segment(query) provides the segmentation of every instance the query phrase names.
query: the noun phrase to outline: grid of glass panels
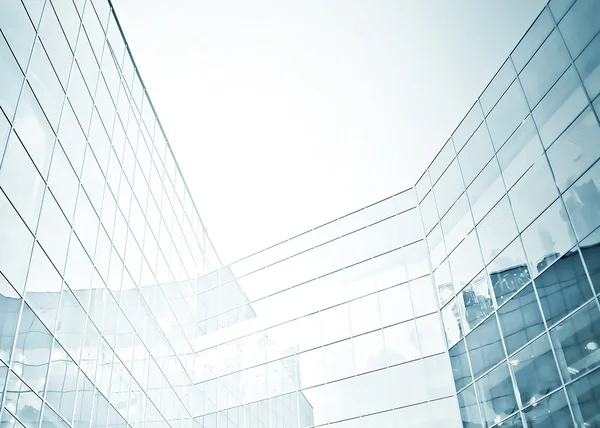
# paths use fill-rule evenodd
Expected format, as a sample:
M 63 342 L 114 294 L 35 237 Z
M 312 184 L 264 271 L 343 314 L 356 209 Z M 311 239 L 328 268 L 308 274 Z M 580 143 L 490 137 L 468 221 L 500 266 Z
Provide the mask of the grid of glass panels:
M 106 427 L 185 427 L 194 425 L 193 346 L 196 335 L 196 282 L 188 282 L 220 266 L 130 54 L 111 6 L 106 0 L 4 0 L 0 7 L 0 350 L 0 426 L 5 427 Z
M 200 278 L 202 292 L 198 296 L 200 333 L 195 344 L 194 382 L 203 395 L 197 404 L 199 422 L 205 427 L 288 427 L 299 428 L 333 425 L 340 428 L 414 426 L 460 426 L 460 417 L 454 394 L 451 365 L 447 353 L 417 207 L 415 192 L 411 189 L 331 222 Z
M 600 135 L 600 2 L 593 0 L 553 0 L 549 2 L 416 185 L 451 362 L 464 427 L 519 426 L 551 427 L 596 426 L 600 417 L 600 315 L 598 297 L 600 291 L 599 260 L 600 252 Z

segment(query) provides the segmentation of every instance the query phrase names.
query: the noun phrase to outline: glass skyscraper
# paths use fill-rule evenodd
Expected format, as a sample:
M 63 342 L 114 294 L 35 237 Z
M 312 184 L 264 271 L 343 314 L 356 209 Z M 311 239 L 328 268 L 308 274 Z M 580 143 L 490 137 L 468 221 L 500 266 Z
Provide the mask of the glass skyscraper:
M 3 0 L 0 4 L 0 368 L 0 427 L 301 428 L 328 426 L 332 428 L 517 427 L 600 427 L 600 0 L 550 0 L 414 187 L 223 267 L 206 232 L 141 79 L 109 0 Z

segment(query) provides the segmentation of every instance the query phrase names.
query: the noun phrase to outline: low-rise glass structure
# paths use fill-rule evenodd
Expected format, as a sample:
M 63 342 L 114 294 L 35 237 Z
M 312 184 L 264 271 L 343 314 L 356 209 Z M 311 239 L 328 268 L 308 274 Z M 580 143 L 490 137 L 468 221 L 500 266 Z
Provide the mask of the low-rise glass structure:
M 550 0 L 414 187 L 223 267 L 205 229 L 154 110 L 110 2 L 106 0 L 4 0 L 0 14 L 0 427 L 119 427 L 244 428 L 483 427 L 591 427 L 600 425 L 600 42 L 600 2 L 593 0 Z

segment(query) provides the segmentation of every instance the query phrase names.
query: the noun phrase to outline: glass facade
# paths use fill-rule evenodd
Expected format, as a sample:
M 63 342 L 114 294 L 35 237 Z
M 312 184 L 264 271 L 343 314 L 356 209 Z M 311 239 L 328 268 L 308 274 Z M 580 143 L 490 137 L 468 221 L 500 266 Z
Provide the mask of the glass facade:
M 105 0 L 3 0 L 0 13 L 0 427 L 93 427 L 304 428 L 328 425 L 336 428 L 467 427 L 594 427 L 600 423 L 600 78 L 600 3 L 596 0 L 550 0 L 414 187 L 226 266 L 221 264 L 179 170 L 110 3 Z

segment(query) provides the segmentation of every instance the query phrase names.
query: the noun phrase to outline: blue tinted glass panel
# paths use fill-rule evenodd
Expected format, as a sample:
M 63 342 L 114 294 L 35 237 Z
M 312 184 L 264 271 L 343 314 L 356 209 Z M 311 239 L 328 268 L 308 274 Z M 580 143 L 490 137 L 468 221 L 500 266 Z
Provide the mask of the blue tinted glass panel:
M 520 240 L 518 237 L 502 251 L 488 266 L 488 270 L 496 298 L 497 304 L 500 305 L 523 286 L 531 279 L 524 251 Z
M 443 321 L 447 344 L 448 348 L 454 344 L 463 336 L 462 317 L 459 307 L 458 299 L 453 299 L 450 303 L 443 308 L 441 312 Z
M 544 335 L 508 359 L 514 374 L 518 390 L 520 394 L 522 402 L 528 404 L 532 404 L 561 385 L 560 377 L 550 345 L 547 335 Z
M 575 64 L 583 80 L 586 89 L 591 99 L 594 99 L 600 92 L 600 33 L 594 39 L 586 48 L 575 62 Z
M 478 223 L 505 194 L 504 184 L 502 180 L 501 173 L 497 162 L 491 160 L 468 188 L 467 193 L 471 207 L 471 209 L 475 222 Z
M 485 422 L 490 426 L 501 421 L 505 415 L 509 415 L 518 410 L 513 387 L 507 364 L 503 363 L 476 382 L 476 386 Z
M 520 72 L 533 55 L 538 48 L 554 28 L 554 22 L 550 13 L 549 9 L 545 8 L 542 12 L 511 54 L 514 64 L 518 72 Z
M 564 191 L 587 169 L 600 157 L 600 128 L 594 114 L 589 107 L 559 138 L 548 150 L 548 157 L 553 170 L 556 182 L 560 190 Z
M 578 238 L 582 239 L 595 229 L 600 223 L 600 217 L 597 215 L 600 210 L 600 163 L 596 163 L 593 167 L 584 174 L 563 196 L 568 213 Z
M 519 83 L 520 82 L 514 81 L 491 112 L 487 118 L 487 123 L 494 146 L 496 150 L 500 149 L 506 140 L 521 123 L 524 118 L 528 115 L 529 110 Z
M 495 315 L 493 315 L 481 324 L 466 337 L 474 378 L 476 378 L 503 359 L 505 356 Z
M 0 273 L 0 359 L 7 362 L 9 361 L 16 332 L 20 309 L 22 300 L 3 275 Z M 3 382 L 1 372 L 0 374 L 0 383 Z
M 576 58 L 590 41 L 600 30 L 600 3 L 594 0 L 579 0 L 572 7 L 559 24 L 559 28 L 573 57 Z
M 493 306 L 488 278 L 486 272 L 482 272 L 470 282 L 460 293 L 464 306 L 465 320 L 471 329 L 475 327 L 479 322 L 493 311 Z
M 494 149 L 491 142 L 487 128 L 485 125 L 481 125 L 475 132 L 474 134 L 459 154 L 458 157 L 465 184 L 468 186 L 488 162 L 492 157 L 494 153 Z
M 593 427 L 597 422 L 600 417 L 600 370 L 597 370 L 592 373 L 575 382 L 567 387 L 567 391 L 578 426 L 588 426 Z
M 531 284 L 516 295 L 504 305 L 498 309 L 498 314 L 508 354 L 511 354 L 541 333 L 544 329 L 544 324 L 537 299 L 532 285 Z
M 600 314 L 596 302 L 592 302 L 559 324 L 550 331 L 551 338 L 554 346 L 561 371 L 566 381 L 574 379 L 595 368 L 600 364 L 600 324 Z
M 514 80 L 516 76 L 514 68 L 512 63 L 509 58 L 503 65 L 483 92 L 480 98 L 481 107 L 485 115 L 489 113 L 502 95 L 508 88 Z
M 550 9 L 556 21 L 559 22 L 569 9 L 576 0 L 550 0 L 549 5 Z
M 507 197 L 504 197 L 486 216 L 477 226 L 479 239 L 484 261 L 486 264 L 492 261 L 517 235 L 517 230 L 510 205 Z
M 570 410 L 568 406 L 564 389 L 561 389 L 550 396 L 524 410 L 524 416 L 527 422 L 528 426 L 536 428 L 569 428 L 574 426 Z
M 535 106 L 569 66 L 570 62 L 570 58 L 559 33 L 555 30 L 547 39 L 521 73 L 520 78 L 526 96 L 531 107 Z
M 479 126 L 483 120 L 483 114 L 478 102 L 473 106 L 470 110 L 460 124 L 453 135 L 454 146 L 457 153 L 461 151 L 464 146 L 471 136 Z
M 579 244 L 589 274 L 596 293 L 600 293 L 600 229 L 597 229 Z
M 5 0 L 2 6 L 2 13 L 0 16 L 0 27 L 4 35 L 12 49 L 22 69 L 26 69 L 33 44 L 35 35 L 35 30 L 21 1 L 17 0 Z
M 460 390 L 461 389 L 472 381 L 465 342 L 466 341 L 462 340 L 449 350 L 450 359 L 456 390 Z
M 470 387 L 462 391 L 458 395 L 458 399 L 463 427 L 473 428 L 482 426 L 480 410 L 478 404 L 474 386 L 470 386 Z
M 592 297 L 592 290 L 586 275 L 578 251 L 568 253 L 555 263 L 534 281 L 538 292 L 543 312 L 548 325 L 552 325 L 570 312 L 578 307 Z

